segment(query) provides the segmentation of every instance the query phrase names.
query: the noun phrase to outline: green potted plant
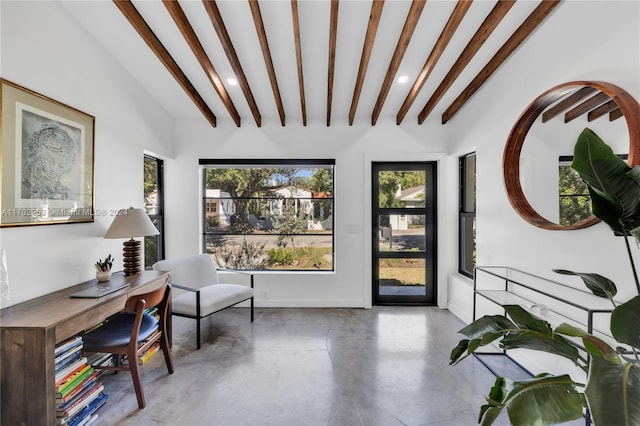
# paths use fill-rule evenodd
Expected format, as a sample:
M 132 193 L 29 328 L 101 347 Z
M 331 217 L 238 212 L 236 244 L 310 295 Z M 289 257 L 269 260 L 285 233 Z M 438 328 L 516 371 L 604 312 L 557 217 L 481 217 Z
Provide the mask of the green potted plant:
M 505 349 L 524 348 L 547 352 L 570 360 L 586 373 L 586 383 L 577 383 L 568 374 L 560 375 L 541 374 L 529 380 L 516 381 L 501 377 L 497 378 L 480 410 L 479 421 L 482 425 L 491 425 L 506 407 L 512 425 L 553 425 L 583 417 L 583 408 L 588 409 L 594 426 L 640 426 L 640 360 L 637 353 L 640 348 L 640 285 L 628 238 L 633 236 L 640 243 L 640 166 L 632 167 L 613 153 L 612 149 L 590 129 L 585 129 L 580 135 L 576 144 L 572 166 L 588 186 L 592 201 L 592 212 L 610 227 L 625 243 L 636 289 L 637 295 L 624 303 L 613 301 L 618 289 L 613 282 L 602 275 L 561 270 L 554 272 L 580 277 L 588 289 L 598 296 L 610 299 L 614 306 L 610 324 L 611 334 L 622 347 L 613 348 L 602 340 L 580 329 L 565 323 L 552 329 L 550 324 L 516 305 L 505 306 L 506 316 L 484 316 L 458 331 L 465 336 L 451 352 L 450 364 L 455 365 L 481 347 L 499 341 L 499 346 Z M 570 340 L 576 338 L 581 339 L 588 357 L 581 353 Z

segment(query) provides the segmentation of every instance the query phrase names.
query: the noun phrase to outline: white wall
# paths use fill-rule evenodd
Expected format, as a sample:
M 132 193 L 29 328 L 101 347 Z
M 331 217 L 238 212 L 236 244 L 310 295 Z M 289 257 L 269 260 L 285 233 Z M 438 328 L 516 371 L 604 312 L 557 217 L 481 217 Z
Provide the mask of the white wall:
M 640 2 L 568 1 L 560 4 L 542 28 L 534 33 L 497 72 L 477 95 L 446 125 L 450 132 L 452 163 L 457 162 L 457 155 L 477 150 L 477 264 L 514 266 L 561 281 L 575 283 L 579 281 L 564 278 L 550 271 L 555 267 L 585 272 L 596 272 L 609 277 L 618 284 L 621 300 L 626 300 L 634 291 L 630 269 L 622 239 L 613 237 L 606 224 L 599 224 L 588 229 L 573 231 L 546 231 L 530 225 L 517 215 L 507 200 L 502 177 L 502 153 L 509 132 L 523 110 L 540 94 L 557 84 L 577 80 L 602 80 L 617 84 L 638 99 L 640 92 Z M 450 302 L 452 311 L 470 314 L 472 300 L 471 281 L 451 271 L 449 294 L 455 295 Z M 533 174 L 544 173 L 544 164 L 532 164 Z M 555 136 L 575 141 L 577 133 Z M 581 116 L 582 127 L 593 126 Z M 597 126 L 608 127 L 599 122 Z
M 334 158 L 336 162 L 335 183 L 335 229 L 336 273 L 261 273 L 256 279 L 256 306 L 362 307 L 371 306 L 371 272 L 370 161 L 392 161 L 439 160 L 446 146 L 442 126 L 394 125 L 333 125 L 329 128 L 319 125 L 302 126 L 290 125 L 285 128 L 275 124 L 257 128 L 247 125 L 240 128 L 212 128 L 204 123 L 184 120 L 176 123 L 175 131 L 176 143 L 174 160 L 167 163 L 165 169 L 167 258 L 199 253 L 201 238 L 199 226 L 200 200 L 198 162 L 200 158 L 221 159 L 246 158 L 273 159 L 286 158 Z M 446 296 L 446 285 L 441 285 L 439 291 Z
M 143 151 L 147 150 L 170 156 L 172 152 L 172 120 L 86 33 L 82 31 L 59 4 L 52 2 L 19 2 L 1 1 L 1 76 L 6 79 L 95 116 L 95 209 L 119 209 L 131 206 L 142 207 L 143 199 L 142 177 L 143 171 Z M 121 269 L 122 240 L 104 240 L 102 236 L 110 224 L 113 217 L 96 217 L 95 223 L 34 226 L 0 229 L 0 247 L 6 250 L 12 303 L 16 303 L 96 277 L 93 263 L 110 253 L 117 258 L 114 268 Z

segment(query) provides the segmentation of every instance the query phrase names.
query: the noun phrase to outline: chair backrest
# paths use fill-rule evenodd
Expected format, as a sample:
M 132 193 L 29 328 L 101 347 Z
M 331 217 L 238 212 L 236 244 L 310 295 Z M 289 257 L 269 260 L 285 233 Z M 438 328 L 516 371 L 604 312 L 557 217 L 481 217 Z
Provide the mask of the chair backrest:
M 152 291 L 146 293 L 133 295 L 129 296 L 125 304 L 125 311 L 135 313 L 137 312 L 137 305 L 140 300 L 144 300 L 144 309 L 148 309 L 157 306 L 161 314 L 167 308 L 171 290 L 170 284 L 169 284 Z
M 158 262 L 153 265 L 153 270 L 168 271 L 172 274 L 169 282 L 193 288 L 200 288 L 210 285 L 220 283 L 216 266 L 210 255 L 204 254 L 199 254 L 191 256 L 179 258 L 163 260 Z
M 140 328 L 143 321 L 143 314 L 148 309 L 157 306 L 159 318 L 158 325 L 161 331 L 167 330 L 168 325 L 167 320 L 169 316 L 169 302 L 171 295 L 171 284 L 167 284 L 153 291 L 129 296 L 125 304 L 125 311 L 136 314 L 133 324 L 129 341 L 130 345 L 139 343 L 139 338 Z

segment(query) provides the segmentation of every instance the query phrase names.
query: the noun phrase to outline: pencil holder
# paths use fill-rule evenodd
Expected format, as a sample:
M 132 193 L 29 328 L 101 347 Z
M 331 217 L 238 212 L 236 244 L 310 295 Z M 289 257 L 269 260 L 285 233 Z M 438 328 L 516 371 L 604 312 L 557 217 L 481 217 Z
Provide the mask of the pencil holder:
M 96 277 L 98 281 L 107 281 L 109 280 L 111 275 L 111 271 L 107 271 L 101 272 L 102 271 L 97 271 L 96 273 Z

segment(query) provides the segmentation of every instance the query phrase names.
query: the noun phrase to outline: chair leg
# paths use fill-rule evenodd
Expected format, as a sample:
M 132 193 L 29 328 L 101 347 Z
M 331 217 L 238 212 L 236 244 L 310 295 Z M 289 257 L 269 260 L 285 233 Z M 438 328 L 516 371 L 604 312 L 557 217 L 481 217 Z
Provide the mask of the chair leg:
M 138 360 L 135 352 L 128 354 L 128 360 L 129 366 L 138 403 L 139 408 L 142 409 L 146 406 L 142 387 L 140 369 L 138 364 Z
M 163 332 L 163 334 L 161 338 L 161 348 L 162 348 L 165 360 L 169 374 L 173 374 L 174 370 L 171 352 L 170 350 L 169 341 L 167 334 Z
M 196 320 L 197 322 L 196 329 L 197 327 L 197 349 L 199 350 L 201 347 L 201 318 L 198 317 Z
M 251 322 L 255 321 L 254 320 L 254 300 L 253 296 L 250 300 L 250 306 L 251 318 Z

